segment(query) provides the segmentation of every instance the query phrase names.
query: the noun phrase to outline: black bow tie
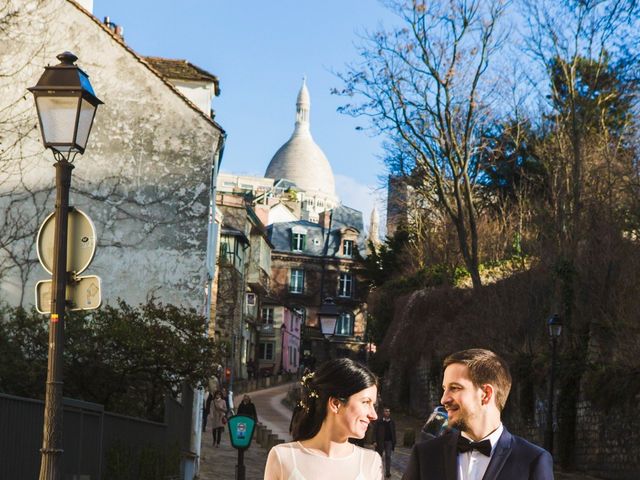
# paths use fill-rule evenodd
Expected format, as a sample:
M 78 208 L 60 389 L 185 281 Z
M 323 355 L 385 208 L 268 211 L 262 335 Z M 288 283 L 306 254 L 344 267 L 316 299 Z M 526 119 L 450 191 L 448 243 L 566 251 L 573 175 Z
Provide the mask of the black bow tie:
M 491 453 L 491 443 L 489 439 L 478 442 L 473 442 L 463 436 L 459 436 L 457 446 L 457 450 L 459 453 L 463 453 L 471 451 L 475 449 L 485 456 L 489 457 Z

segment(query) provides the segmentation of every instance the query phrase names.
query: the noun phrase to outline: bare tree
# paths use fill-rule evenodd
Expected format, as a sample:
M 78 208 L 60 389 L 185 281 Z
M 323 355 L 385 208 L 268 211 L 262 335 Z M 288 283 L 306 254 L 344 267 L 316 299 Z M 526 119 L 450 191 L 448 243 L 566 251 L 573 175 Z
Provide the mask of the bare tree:
M 387 166 L 393 174 L 406 176 L 415 190 L 433 208 L 442 210 L 455 227 L 460 253 L 476 287 L 482 286 L 479 271 L 478 207 L 476 195 L 477 167 L 476 156 L 483 143 L 483 125 L 491 116 L 492 79 L 488 73 L 489 62 L 501 43 L 499 23 L 504 13 L 504 1 L 459 0 L 430 2 L 416 0 L 411 1 L 392 1 L 388 4 L 401 18 L 403 26 L 392 31 L 370 34 L 360 52 L 362 63 L 348 66 L 347 72 L 340 75 L 345 84 L 343 95 L 356 97 L 358 103 L 346 105 L 342 110 L 352 115 L 369 117 L 373 130 L 388 136 L 399 154 L 387 157 Z
M 602 0 L 583 2 L 566 2 L 521 0 L 522 11 L 528 27 L 524 34 L 524 44 L 527 51 L 540 68 L 538 78 L 532 77 L 534 83 L 543 87 L 538 97 L 548 99 L 547 105 L 541 105 L 540 128 L 545 141 L 540 147 L 540 157 L 544 160 L 549 176 L 549 196 L 552 209 L 559 250 L 571 257 L 583 231 L 583 214 L 585 203 L 596 190 L 589 187 L 615 177 L 619 179 L 604 188 L 612 195 L 612 188 L 624 175 L 619 169 L 616 176 L 612 172 L 623 162 L 631 163 L 625 153 L 633 124 L 631 94 L 629 90 L 636 82 L 630 79 L 638 74 L 632 71 L 638 59 L 640 40 L 637 34 L 639 9 L 636 0 Z

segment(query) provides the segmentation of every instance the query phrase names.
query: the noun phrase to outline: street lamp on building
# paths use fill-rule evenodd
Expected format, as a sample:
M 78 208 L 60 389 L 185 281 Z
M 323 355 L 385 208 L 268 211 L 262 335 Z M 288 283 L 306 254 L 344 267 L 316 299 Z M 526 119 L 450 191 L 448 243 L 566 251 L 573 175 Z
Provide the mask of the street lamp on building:
M 67 280 L 67 232 L 72 163 L 76 155 L 84 153 L 93 122 L 97 106 L 103 103 L 96 96 L 86 73 L 73 64 L 78 58 L 68 51 L 57 56 L 61 64 L 46 67 L 36 86 L 27 89 L 34 94 L 44 146 L 52 150 L 56 163 L 56 193 L 51 305 L 50 312 L 48 361 L 40 480 L 59 480 L 62 476 L 62 403 L 64 331 L 65 299 Z
M 327 338 L 335 334 L 336 325 L 339 314 L 338 306 L 335 303 L 333 298 L 327 296 L 324 300 L 319 310 L 318 315 L 321 333 Z
M 326 297 L 320 307 L 318 314 L 318 319 L 321 333 L 322 333 L 325 339 L 325 351 L 326 359 L 330 359 L 330 342 L 329 337 L 333 336 L 335 333 L 336 326 L 339 315 L 339 311 L 337 306 L 334 301 L 334 299 L 330 297 Z
M 555 383 L 556 355 L 557 343 L 562 333 L 563 324 L 558 314 L 554 314 L 547 322 L 548 332 L 552 345 L 552 350 L 550 380 L 545 434 L 545 446 L 548 451 L 553 454 L 554 433 L 553 430 L 553 410 Z

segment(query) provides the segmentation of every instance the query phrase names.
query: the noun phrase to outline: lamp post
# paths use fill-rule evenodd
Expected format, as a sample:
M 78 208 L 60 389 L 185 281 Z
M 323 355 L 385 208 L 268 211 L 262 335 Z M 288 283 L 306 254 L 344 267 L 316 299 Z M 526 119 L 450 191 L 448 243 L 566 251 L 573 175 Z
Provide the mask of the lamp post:
M 550 378 L 546 425 L 545 434 L 545 448 L 553 455 L 554 432 L 553 431 L 553 410 L 555 383 L 556 355 L 557 343 L 562 331 L 562 322 L 558 314 L 554 314 L 547 322 L 548 329 L 548 333 L 551 339 L 552 345 L 552 352 Z
M 318 318 L 321 332 L 325 338 L 326 359 L 330 359 L 330 344 L 329 337 L 334 335 L 339 314 L 338 306 L 335 304 L 334 299 L 330 297 L 326 297 L 320 307 L 318 314 Z
M 48 364 L 45 403 L 40 480 L 59 480 L 62 475 L 61 467 L 62 443 L 62 420 L 63 408 L 62 397 L 63 375 L 64 323 L 67 277 L 67 232 L 71 175 L 75 156 L 84 152 L 97 107 L 101 102 L 94 93 L 86 73 L 74 64 L 78 57 L 69 52 L 63 52 L 56 57 L 61 61 L 58 65 L 45 67 L 45 71 L 35 86 L 28 89 L 34 95 L 44 146 L 52 150 L 56 163 L 56 193 L 51 306 L 50 310 Z

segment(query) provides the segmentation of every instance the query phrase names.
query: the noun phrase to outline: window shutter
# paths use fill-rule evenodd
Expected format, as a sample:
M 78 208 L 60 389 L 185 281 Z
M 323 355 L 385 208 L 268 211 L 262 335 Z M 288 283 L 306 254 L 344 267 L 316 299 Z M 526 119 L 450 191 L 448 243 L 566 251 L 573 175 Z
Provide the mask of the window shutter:
M 292 231 L 291 233 L 290 240 L 290 247 L 292 251 L 295 250 L 295 235 Z

